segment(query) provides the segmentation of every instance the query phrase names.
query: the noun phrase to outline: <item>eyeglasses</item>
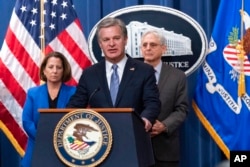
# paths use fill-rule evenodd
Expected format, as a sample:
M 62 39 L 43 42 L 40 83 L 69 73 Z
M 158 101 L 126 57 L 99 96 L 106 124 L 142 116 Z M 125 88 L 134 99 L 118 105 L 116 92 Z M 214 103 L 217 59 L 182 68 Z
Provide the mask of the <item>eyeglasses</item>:
M 143 47 L 144 49 L 148 47 L 148 44 L 150 48 L 157 48 L 155 47 L 159 46 L 163 44 L 153 43 L 143 43 L 142 45 L 142 49 Z

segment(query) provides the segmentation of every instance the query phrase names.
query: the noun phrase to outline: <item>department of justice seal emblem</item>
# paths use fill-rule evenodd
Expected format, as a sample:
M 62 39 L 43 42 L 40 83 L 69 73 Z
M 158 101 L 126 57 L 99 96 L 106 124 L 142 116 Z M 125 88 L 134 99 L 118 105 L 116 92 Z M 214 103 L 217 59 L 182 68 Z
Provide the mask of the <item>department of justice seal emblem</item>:
M 112 134 L 111 129 L 108 123 L 103 116 L 93 110 L 85 109 L 79 109 L 68 113 L 60 120 L 55 129 L 54 134 L 53 142 L 56 153 L 60 159 L 63 163 L 69 166 L 80 167 L 92 167 L 96 166 L 105 160 L 110 151 L 112 144 Z

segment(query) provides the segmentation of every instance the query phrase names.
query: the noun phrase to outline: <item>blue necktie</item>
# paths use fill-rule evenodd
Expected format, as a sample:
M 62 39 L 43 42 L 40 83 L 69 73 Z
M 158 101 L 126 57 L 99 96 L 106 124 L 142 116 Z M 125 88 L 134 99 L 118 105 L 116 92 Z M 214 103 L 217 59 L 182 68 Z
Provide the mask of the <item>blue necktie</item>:
M 112 65 L 113 72 L 111 76 L 110 88 L 110 92 L 113 104 L 114 105 L 115 105 L 116 97 L 118 92 L 119 86 L 119 77 L 117 71 L 118 66 L 115 64 Z

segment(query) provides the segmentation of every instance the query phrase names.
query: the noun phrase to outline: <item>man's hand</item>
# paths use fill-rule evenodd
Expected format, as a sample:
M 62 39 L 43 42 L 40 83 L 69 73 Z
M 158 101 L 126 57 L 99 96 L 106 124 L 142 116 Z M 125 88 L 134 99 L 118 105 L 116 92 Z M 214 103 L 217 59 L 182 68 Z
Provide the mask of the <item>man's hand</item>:
M 152 132 L 150 133 L 151 135 L 151 137 L 153 137 L 160 134 L 160 133 L 165 132 L 167 128 L 166 127 L 163 123 L 158 120 L 157 119 L 152 128 Z
M 144 125 L 146 132 L 149 132 L 151 130 L 152 126 L 151 122 L 147 119 L 143 117 L 142 119 L 143 119 L 145 126 Z

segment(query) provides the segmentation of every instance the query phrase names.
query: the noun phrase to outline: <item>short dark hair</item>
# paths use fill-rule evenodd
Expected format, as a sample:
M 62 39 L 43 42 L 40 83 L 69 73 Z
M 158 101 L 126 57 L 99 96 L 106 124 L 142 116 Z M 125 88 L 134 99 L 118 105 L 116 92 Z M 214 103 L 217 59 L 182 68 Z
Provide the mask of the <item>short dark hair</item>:
M 127 38 L 127 29 L 125 24 L 122 20 L 117 18 L 107 17 L 108 18 L 104 18 L 97 26 L 97 30 L 96 33 L 98 41 L 99 39 L 99 33 L 102 28 L 108 28 L 106 27 L 117 26 L 115 25 L 119 26 L 122 31 L 122 32 L 125 38 L 126 36 Z
M 46 82 L 47 82 L 47 79 L 43 72 L 47 64 L 49 58 L 53 57 L 58 58 L 62 61 L 63 69 L 63 71 L 62 82 L 66 82 L 70 80 L 72 76 L 71 69 L 71 67 L 68 61 L 65 56 L 61 53 L 59 52 L 53 51 L 49 53 L 48 53 L 43 60 L 40 67 L 40 73 L 39 71 L 40 77 L 40 79 Z

